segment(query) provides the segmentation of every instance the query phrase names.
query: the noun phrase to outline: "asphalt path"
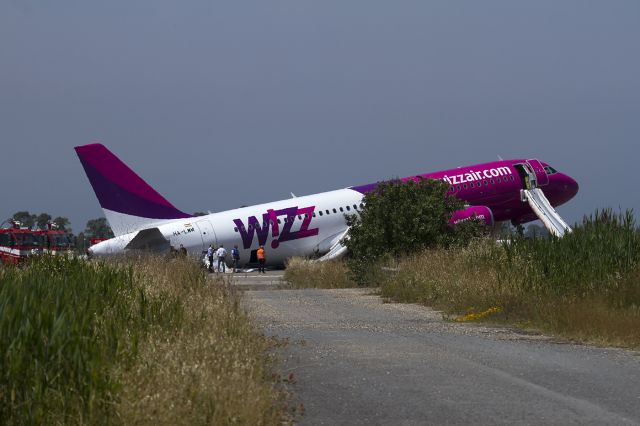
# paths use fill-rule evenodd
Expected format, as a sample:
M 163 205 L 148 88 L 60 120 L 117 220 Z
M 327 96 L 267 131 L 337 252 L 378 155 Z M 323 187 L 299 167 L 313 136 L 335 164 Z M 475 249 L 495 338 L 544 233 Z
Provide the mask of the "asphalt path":
M 545 336 L 527 334 L 513 329 L 446 322 L 439 313 L 423 306 L 384 303 L 368 289 L 326 290 L 282 290 L 281 273 L 273 272 L 266 275 L 241 274 L 234 277 L 235 286 L 245 289 L 244 304 L 265 334 L 276 336 L 289 342 L 281 348 L 283 378 L 292 374 L 294 404 L 304 404 L 304 415 L 298 418 L 299 424 L 452 424 L 520 424 L 527 425 L 548 424 L 613 425 L 640 424 L 640 357 L 637 352 L 562 343 Z

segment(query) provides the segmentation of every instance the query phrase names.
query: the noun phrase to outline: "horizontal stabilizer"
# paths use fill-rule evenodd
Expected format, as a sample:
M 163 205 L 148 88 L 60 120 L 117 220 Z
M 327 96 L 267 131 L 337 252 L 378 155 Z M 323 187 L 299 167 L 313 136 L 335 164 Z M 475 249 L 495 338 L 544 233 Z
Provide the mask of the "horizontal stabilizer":
M 162 252 L 169 251 L 170 247 L 170 243 L 163 235 L 157 227 L 142 230 L 138 232 L 134 238 L 128 243 L 125 249 L 134 250 L 143 250 L 155 252 Z

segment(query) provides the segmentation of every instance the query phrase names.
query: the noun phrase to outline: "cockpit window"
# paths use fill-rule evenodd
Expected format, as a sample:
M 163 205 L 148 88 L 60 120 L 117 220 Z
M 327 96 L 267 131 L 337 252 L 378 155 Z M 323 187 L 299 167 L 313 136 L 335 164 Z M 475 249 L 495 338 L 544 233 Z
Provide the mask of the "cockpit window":
M 544 169 L 546 173 L 547 174 L 549 175 L 557 173 L 557 170 L 550 166 L 545 166 Z

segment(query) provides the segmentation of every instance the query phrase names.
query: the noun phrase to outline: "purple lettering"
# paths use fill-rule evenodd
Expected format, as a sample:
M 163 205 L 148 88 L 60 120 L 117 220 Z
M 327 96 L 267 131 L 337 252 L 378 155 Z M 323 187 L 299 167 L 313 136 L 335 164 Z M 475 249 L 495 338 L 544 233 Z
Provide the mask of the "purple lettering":
M 297 206 L 278 210 L 269 209 L 263 216 L 263 222 L 261 227 L 259 220 L 254 216 L 248 218 L 248 226 L 246 229 L 241 219 L 235 219 L 233 220 L 241 236 L 244 248 L 249 249 L 253 243 L 254 233 L 258 235 L 258 241 L 260 245 L 264 245 L 268 239 L 270 226 L 272 238 L 271 247 L 275 249 L 283 242 L 314 236 L 318 235 L 319 228 L 308 229 L 312 219 L 315 206 L 299 208 Z M 292 227 L 297 215 L 303 217 L 299 231 L 291 231 Z M 285 216 L 284 225 L 280 228 L 278 221 L 278 216 Z
M 269 214 L 263 214 L 263 225 L 261 226 L 257 218 L 254 216 L 248 217 L 248 232 L 241 219 L 234 219 L 233 221 L 238 229 L 242 239 L 244 248 L 247 249 L 251 247 L 253 241 L 254 233 L 258 235 L 258 239 L 259 245 L 265 245 L 269 232 Z
M 292 240 L 297 238 L 290 231 L 294 221 L 296 215 L 298 211 L 298 206 L 295 207 L 287 208 L 275 211 L 275 216 L 281 216 L 285 215 L 286 217 L 283 228 L 280 234 L 278 239 L 275 239 L 276 235 L 274 234 L 274 238 L 272 241 L 271 245 L 273 249 L 277 248 L 281 242 Z

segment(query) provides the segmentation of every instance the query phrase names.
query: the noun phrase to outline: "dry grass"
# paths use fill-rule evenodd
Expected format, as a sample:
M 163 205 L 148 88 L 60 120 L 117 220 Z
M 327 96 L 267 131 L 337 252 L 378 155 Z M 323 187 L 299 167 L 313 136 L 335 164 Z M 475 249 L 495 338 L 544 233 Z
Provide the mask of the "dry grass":
M 230 424 L 253 425 L 279 424 L 283 421 L 282 402 L 283 394 L 275 388 L 271 375 L 270 361 L 267 357 L 268 341 L 257 334 L 239 304 L 238 296 L 221 281 L 207 280 L 196 264 L 179 260 L 148 259 L 137 263 L 134 268 L 144 290 L 151 298 L 177 301 L 182 309 L 174 324 L 150 330 L 145 339 L 140 342 L 140 353 L 135 365 L 120 371 L 122 385 L 121 400 L 116 408 L 124 424 L 190 424 Z
M 293 288 L 348 288 L 357 287 L 356 283 L 350 279 L 347 268 L 344 262 L 339 260 L 322 262 L 316 262 L 303 258 L 290 258 L 287 262 L 284 278 Z
M 614 284 L 602 285 L 603 290 L 589 293 L 572 292 L 559 293 L 554 289 L 540 288 L 528 278 L 527 271 L 531 269 L 530 260 L 516 256 L 507 259 L 507 252 L 490 241 L 474 244 L 464 249 L 427 251 L 399 262 L 397 273 L 380 273 L 376 279 L 381 288 L 381 295 L 390 300 L 411 303 L 419 303 L 435 307 L 449 313 L 455 319 L 474 321 L 489 321 L 513 324 L 537 329 L 573 340 L 598 344 L 628 347 L 640 347 L 640 307 L 638 303 L 640 290 L 640 268 Z

